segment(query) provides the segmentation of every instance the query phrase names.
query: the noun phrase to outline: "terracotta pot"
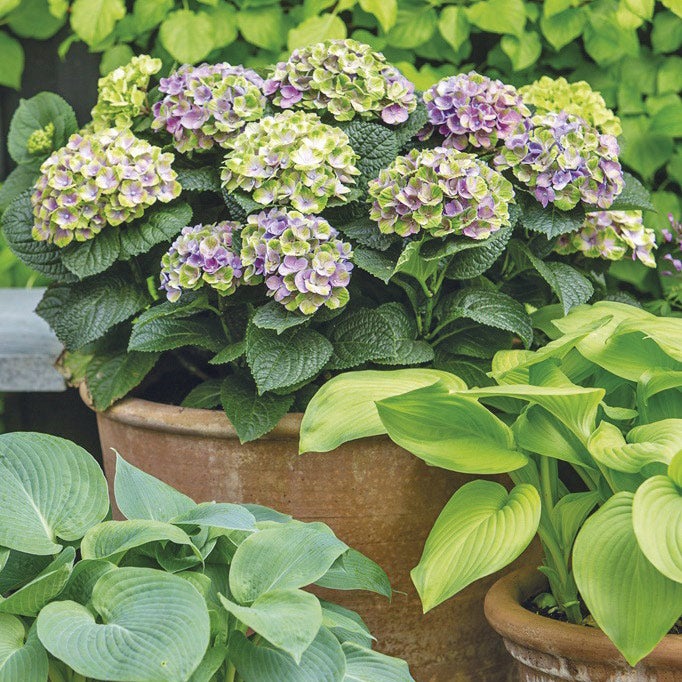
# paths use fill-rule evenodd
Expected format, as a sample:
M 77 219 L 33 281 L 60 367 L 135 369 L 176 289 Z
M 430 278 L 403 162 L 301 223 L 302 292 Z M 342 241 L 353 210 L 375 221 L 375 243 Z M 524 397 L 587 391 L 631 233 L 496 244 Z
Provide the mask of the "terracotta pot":
M 391 602 L 375 595 L 352 592 L 328 592 L 325 596 L 360 613 L 378 640 L 377 649 L 407 659 L 417 682 L 501 682 L 512 665 L 500 641 L 484 620 L 482 605 L 484 596 L 494 577 L 470 587 L 453 599 L 424 616 L 408 571 L 418 563 L 425 539 L 435 519 L 454 491 L 470 478 L 428 466 L 382 436 L 349 443 L 328 454 L 297 455 L 301 414 L 287 414 L 270 434 L 242 446 L 223 412 L 168 406 L 131 397 L 97 415 L 105 470 L 112 489 L 115 459 L 112 447 L 136 466 L 174 486 L 197 501 L 209 500 L 260 503 L 290 514 L 303 521 L 322 521 L 331 526 L 339 538 L 376 561 L 387 573 L 396 592 Z M 536 551 L 528 561 L 538 557 Z
M 603 632 L 599 629 L 557 621 L 531 612 L 521 606 L 522 602 L 548 588 L 546 580 L 539 572 L 524 568 L 507 575 L 494 584 L 485 598 L 485 614 L 490 624 L 503 638 L 505 646 L 516 661 L 519 682 L 549 682 L 571 680 L 579 682 L 682 682 L 682 635 L 667 635 L 654 651 L 632 669 Z

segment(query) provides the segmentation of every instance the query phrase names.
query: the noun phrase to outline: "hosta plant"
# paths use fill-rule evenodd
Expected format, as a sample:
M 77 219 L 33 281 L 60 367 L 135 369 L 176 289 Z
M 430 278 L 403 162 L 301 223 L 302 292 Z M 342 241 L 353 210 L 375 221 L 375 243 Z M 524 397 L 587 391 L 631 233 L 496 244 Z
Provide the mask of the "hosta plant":
M 656 317 L 639 308 L 619 303 L 604 302 L 577 308 L 562 320 L 556 311 L 539 311 L 536 322 L 552 340 L 536 351 L 499 351 L 492 363 L 493 385 L 470 385 L 455 375 L 440 377 L 425 370 L 348 373 L 331 379 L 310 402 L 302 424 L 301 451 L 329 451 L 348 440 L 382 433 L 429 464 L 468 474 L 509 474 L 514 485 L 509 489 L 486 479 L 467 483 L 454 494 L 435 523 L 412 577 L 426 612 L 480 578 L 501 569 L 519 556 L 537 532 L 545 553 L 541 570 L 548 579 L 549 593 L 539 596 L 535 603 L 570 622 L 598 625 L 633 666 L 656 646 L 682 616 L 682 349 L 682 319 Z
M 209 408 L 223 407 L 243 442 L 264 435 L 288 411 L 302 411 L 311 395 L 335 372 L 352 368 L 418 366 L 457 370 L 477 379 L 496 349 L 535 346 L 530 311 L 558 300 L 565 310 L 609 293 L 604 273 L 613 259 L 633 258 L 653 267 L 655 239 L 642 223 L 642 211 L 651 208 L 646 191 L 619 166 L 616 120 L 593 90 L 559 84 L 561 110 L 512 86 L 473 72 L 447 77 L 422 94 L 381 54 L 355 40 L 336 40 L 294 50 L 288 59 L 260 72 L 230 63 L 183 65 L 161 76 L 159 61 L 142 55 L 103 78 L 91 122 L 79 131 L 71 108 L 53 93 L 42 93 L 18 107 L 9 138 L 9 150 L 19 165 L 12 186 L 15 198 L 3 215 L 4 233 L 12 249 L 28 264 L 54 280 L 38 310 L 66 346 L 62 367 L 73 383 L 86 381 L 96 408 L 102 410 L 131 392 L 160 401 Z
M 0 673 L 0 679 L 15 682 L 81 682 L 99 680 L 130 682 L 293 682 L 308 678 L 333 681 L 411 682 L 406 663 L 371 650 L 373 638 L 358 615 L 302 589 L 312 584 L 340 590 L 367 589 L 389 597 L 391 592 L 385 573 L 374 563 L 342 542 L 323 523 L 303 523 L 263 506 L 208 502 L 199 504 L 118 457 L 114 487 L 116 504 L 126 520 L 110 521 L 106 480 L 94 459 L 83 449 L 64 439 L 33 433 L 0 434 Z

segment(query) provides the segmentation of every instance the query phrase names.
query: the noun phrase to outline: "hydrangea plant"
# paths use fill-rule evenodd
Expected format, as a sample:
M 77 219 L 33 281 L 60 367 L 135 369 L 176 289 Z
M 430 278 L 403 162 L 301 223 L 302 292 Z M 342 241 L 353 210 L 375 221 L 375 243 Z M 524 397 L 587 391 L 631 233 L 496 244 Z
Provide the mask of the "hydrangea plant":
M 449 76 L 422 96 L 372 48 L 352 41 L 334 41 L 302 49 L 271 69 L 266 79 L 243 67 L 224 64 L 183 65 L 156 84 L 153 61 L 141 58 L 102 81 L 97 120 L 79 131 L 72 110 L 58 96 L 44 93 L 20 106 L 9 140 L 14 157 L 25 159 L 30 191 L 16 195 L 3 217 L 5 235 L 12 249 L 29 265 L 54 280 L 38 309 L 64 344 L 63 369 L 73 383 L 86 382 L 98 410 L 132 393 L 190 407 L 223 408 L 244 442 L 267 434 L 288 411 L 300 411 L 326 379 L 347 368 L 426 366 L 466 373 L 470 382 L 484 386 L 495 349 L 536 346 L 533 310 L 557 301 L 564 312 L 581 303 L 611 295 L 613 279 L 606 271 L 614 259 L 634 257 L 651 265 L 654 235 L 642 228 L 637 211 L 652 209 L 643 186 L 620 170 L 617 139 L 568 111 L 534 111 L 511 86 L 472 73 Z

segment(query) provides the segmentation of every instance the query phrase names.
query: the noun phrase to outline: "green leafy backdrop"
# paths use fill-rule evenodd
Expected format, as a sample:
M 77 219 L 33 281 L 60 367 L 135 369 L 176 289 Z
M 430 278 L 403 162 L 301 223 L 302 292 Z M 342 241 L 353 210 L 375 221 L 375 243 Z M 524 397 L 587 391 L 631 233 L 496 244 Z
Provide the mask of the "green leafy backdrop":
M 328 38 L 354 37 L 382 51 L 422 90 L 443 76 L 474 68 L 518 85 L 533 81 L 542 74 L 566 76 L 570 80 L 584 79 L 602 92 L 608 105 L 616 110 L 623 122 L 622 159 L 654 192 L 654 203 L 660 212 L 649 219 L 652 226 L 665 227 L 669 211 L 680 217 L 682 176 L 682 58 L 678 54 L 682 45 L 682 0 L 419 0 L 181 0 L 0 0 L 0 85 L 19 88 L 24 61 L 22 38 L 46 39 L 64 27 L 59 52 L 62 57 L 77 40 L 101 55 L 102 74 L 128 61 L 134 53 L 148 52 L 162 58 L 168 71 L 176 62 L 225 61 L 258 67 L 274 62 L 296 47 Z M 0 250 L 0 285 L 8 282 L 3 272 L 16 267 Z M 14 271 L 13 284 L 24 280 L 27 273 Z

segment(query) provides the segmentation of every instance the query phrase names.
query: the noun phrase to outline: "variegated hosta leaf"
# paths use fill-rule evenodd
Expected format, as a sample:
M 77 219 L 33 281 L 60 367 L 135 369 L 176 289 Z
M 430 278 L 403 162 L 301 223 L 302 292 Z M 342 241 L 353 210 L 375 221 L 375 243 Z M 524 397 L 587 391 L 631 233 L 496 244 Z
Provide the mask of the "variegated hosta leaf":
M 453 374 L 433 369 L 403 369 L 391 371 L 359 371 L 342 374 L 326 382 L 309 403 L 301 425 L 300 452 L 324 452 L 332 450 L 347 441 L 386 433 L 375 407 L 377 401 L 441 381 L 446 392 L 466 389 L 466 384 Z
M 574 577 L 581 595 L 597 623 L 632 666 L 652 651 L 677 620 L 682 612 L 682 585 L 663 575 L 647 558 L 640 548 L 633 527 L 633 493 L 618 492 L 587 520 L 576 538 L 573 554 Z
M 187 680 L 200 663 L 208 646 L 210 629 L 208 609 L 201 594 L 186 580 L 154 569 L 138 568 L 121 568 L 106 573 L 97 581 L 92 594 L 92 608 L 99 616 L 101 623 L 97 622 L 91 610 L 73 601 L 56 601 L 44 607 L 37 619 L 38 637 L 47 650 L 82 676 L 98 679 L 125 680 L 129 682 L 177 682 Z
M 635 494 L 632 513 L 634 530 L 640 548 L 649 561 L 663 574 L 672 580 L 682 584 L 682 491 L 669 476 L 658 475 L 650 478 L 641 485 Z
M 87 530 L 105 517 L 109 508 L 108 492 L 104 475 L 94 459 L 82 448 L 64 439 L 37 433 L 8 433 L 0 436 L 0 546 L 35 555 L 54 555 L 62 549 L 61 541 L 79 540 Z
M 0 682 L 46 682 L 48 674 L 48 658 L 45 650 L 38 639 L 35 626 L 31 628 L 26 636 L 25 627 L 22 621 L 14 615 L 0 614 Z
M 426 542 L 421 560 L 411 573 L 425 612 L 433 608 L 476 580 L 499 570 L 513 561 L 527 548 L 538 528 L 541 511 L 540 497 L 535 487 L 525 483 L 515 486 L 510 493 L 500 484 L 489 481 L 473 481 L 462 486 L 452 497 L 437 519 Z

